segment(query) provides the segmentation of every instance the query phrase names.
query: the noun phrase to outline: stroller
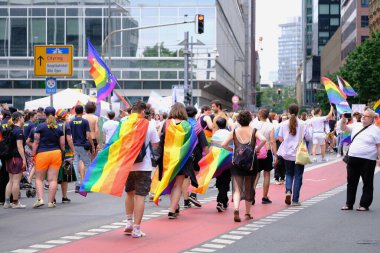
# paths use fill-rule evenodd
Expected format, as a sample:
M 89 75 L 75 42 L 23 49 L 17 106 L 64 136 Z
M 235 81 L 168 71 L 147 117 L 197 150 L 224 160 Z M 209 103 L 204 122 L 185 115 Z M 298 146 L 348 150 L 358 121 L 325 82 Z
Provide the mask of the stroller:
M 20 190 L 25 190 L 26 190 L 26 195 L 28 198 L 37 196 L 36 195 L 36 190 L 32 183 L 29 183 L 26 175 L 21 179 L 20 184 Z M 21 195 L 21 191 L 20 191 L 20 195 Z

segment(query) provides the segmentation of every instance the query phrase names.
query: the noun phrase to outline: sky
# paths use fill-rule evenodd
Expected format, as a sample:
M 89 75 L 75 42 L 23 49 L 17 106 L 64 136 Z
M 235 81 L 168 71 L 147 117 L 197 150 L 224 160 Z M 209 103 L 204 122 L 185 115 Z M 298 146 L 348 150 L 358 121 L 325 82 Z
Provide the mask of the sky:
M 301 16 L 301 10 L 302 0 L 256 0 L 256 35 L 257 39 L 256 44 L 256 48 L 259 52 L 261 80 L 269 80 L 269 73 L 272 71 L 277 71 L 278 67 L 278 60 L 277 56 L 278 48 L 278 38 L 280 34 L 279 24 L 285 23 L 288 17 L 292 17 Z M 260 49 L 259 41 L 258 41 L 261 36 L 263 38 Z

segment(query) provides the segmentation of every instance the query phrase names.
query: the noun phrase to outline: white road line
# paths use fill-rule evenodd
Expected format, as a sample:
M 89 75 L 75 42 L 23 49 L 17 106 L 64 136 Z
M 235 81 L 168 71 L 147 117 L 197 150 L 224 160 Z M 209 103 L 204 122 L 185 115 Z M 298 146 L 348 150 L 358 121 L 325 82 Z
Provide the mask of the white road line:
M 28 246 L 32 248 L 43 249 L 47 249 L 57 246 L 55 245 L 40 244 L 36 244 L 34 245 Z
M 248 224 L 245 226 L 252 227 L 261 228 L 266 226 L 267 225 L 253 224 Z
M 71 242 L 67 240 L 49 240 L 51 241 L 47 241 L 44 243 L 53 244 L 65 244 Z
M 61 237 L 61 239 L 74 240 L 78 240 L 83 238 L 85 237 L 77 236 L 63 236 L 65 237 Z
M 143 217 L 142 220 L 150 220 L 152 218 L 147 217 Z
M 274 213 L 276 214 L 272 214 L 272 216 L 279 217 L 285 217 L 289 215 L 290 214 L 282 214 Z
M 253 232 L 247 231 L 231 231 L 228 233 L 233 234 L 244 235 L 248 235 L 252 233 Z
M 214 249 L 200 248 L 195 248 L 190 250 L 192 251 L 190 252 L 215 252 L 215 250 Z
M 221 239 L 215 239 L 212 241 L 211 242 L 215 243 L 230 244 L 234 243 L 236 241 L 231 240 Z
M 273 222 L 263 221 L 256 221 L 252 223 L 255 224 L 264 224 L 265 225 L 270 224 Z
M 116 223 L 112 223 L 112 225 L 117 225 L 124 226 L 128 224 L 125 222 L 114 222 Z
M 152 215 L 162 215 L 165 213 L 157 212 L 153 212 Z M 168 212 L 169 211 L 164 212 L 167 214 Z
M 90 229 L 87 231 L 92 232 L 100 232 L 101 233 L 110 231 L 110 229 L 105 229 L 97 228 L 95 229 Z
M 225 247 L 225 245 L 215 244 L 211 244 L 210 243 L 202 245 L 203 246 L 201 247 L 212 248 L 220 249 Z
M 274 219 L 270 219 L 264 218 L 262 219 L 260 219 L 260 221 L 264 221 L 273 222 L 278 221 Z
M 268 216 L 268 218 L 273 219 L 277 219 L 277 220 L 282 218 L 284 217 L 274 216 L 273 217 L 273 213 L 272 215 Z
M 225 239 L 239 240 L 243 238 L 243 236 L 231 235 L 223 235 L 219 237 Z
M 19 249 L 11 251 L 13 253 L 31 253 L 38 252 L 38 250 L 34 249 Z
M 260 228 L 246 227 L 240 227 L 236 230 L 250 231 L 254 231 L 259 229 Z
M 142 216 L 147 217 L 151 217 L 152 218 L 159 217 L 159 215 L 146 214 Z
M 76 235 L 80 235 L 89 236 L 96 235 L 99 233 L 91 232 L 78 232 L 80 233 L 76 233 Z
M 109 229 L 116 229 L 121 227 L 122 226 L 114 225 L 103 225 L 105 226 L 101 226 L 100 228 Z

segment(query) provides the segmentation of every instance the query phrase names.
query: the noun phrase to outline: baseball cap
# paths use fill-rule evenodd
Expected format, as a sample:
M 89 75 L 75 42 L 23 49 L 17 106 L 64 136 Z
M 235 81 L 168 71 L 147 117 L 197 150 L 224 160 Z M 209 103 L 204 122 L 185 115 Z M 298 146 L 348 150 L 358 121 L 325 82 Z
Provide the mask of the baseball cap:
M 11 117 L 13 121 L 14 120 L 15 120 L 20 117 L 24 117 L 24 116 L 21 112 L 15 111 L 17 112 L 12 113 Z
M 46 115 L 46 116 L 51 115 L 55 116 L 56 111 L 54 107 L 48 106 L 50 107 L 46 107 L 44 111 Z

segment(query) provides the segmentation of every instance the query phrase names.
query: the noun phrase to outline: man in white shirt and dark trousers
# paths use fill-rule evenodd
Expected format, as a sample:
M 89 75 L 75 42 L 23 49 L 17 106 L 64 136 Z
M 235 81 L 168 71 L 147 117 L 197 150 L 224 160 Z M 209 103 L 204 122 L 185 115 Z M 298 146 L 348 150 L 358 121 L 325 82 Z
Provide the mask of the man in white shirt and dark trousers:
M 352 210 L 355 202 L 357 187 L 361 176 L 363 183 L 363 191 L 357 211 L 368 211 L 373 199 L 373 189 L 374 173 L 376 165 L 376 161 L 380 156 L 380 128 L 374 125 L 374 122 L 376 115 L 372 110 L 368 109 L 363 113 L 361 121 L 350 125 L 346 125 L 346 120 L 343 113 L 342 117 L 341 126 L 342 131 L 350 132 L 352 137 L 352 142 L 349 148 L 348 154 L 347 171 L 347 194 L 346 205 L 341 208 L 341 210 Z
M 126 182 L 125 189 L 127 193 L 125 204 L 125 207 L 127 219 L 126 226 L 124 230 L 125 234 L 131 234 L 133 238 L 138 238 L 146 235 L 140 229 L 140 225 L 141 223 L 145 205 L 145 198 L 148 194 L 150 190 L 152 169 L 151 156 L 151 149 L 157 149 L 160 140 L 155 127 L 149 124 L 146 135 L 144 144 L 142 148 L 146 148 L 146 153 L 141 162 L 134 164 Z M 137 113 L 144 117 L 147 109 L 146 103 L 139 101 L 132 106 L 132 113 Z M 132 223 L 132 217 L 134 218 Z

